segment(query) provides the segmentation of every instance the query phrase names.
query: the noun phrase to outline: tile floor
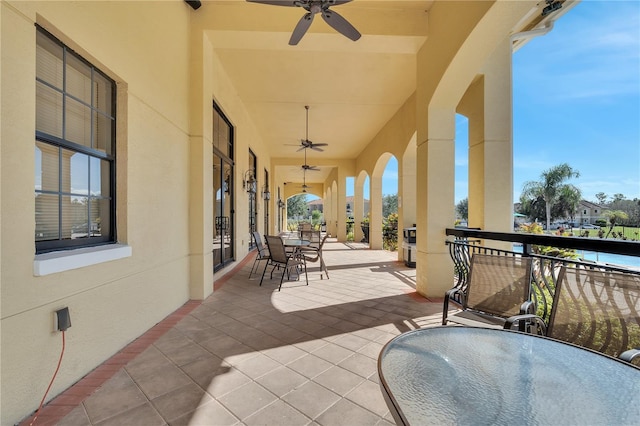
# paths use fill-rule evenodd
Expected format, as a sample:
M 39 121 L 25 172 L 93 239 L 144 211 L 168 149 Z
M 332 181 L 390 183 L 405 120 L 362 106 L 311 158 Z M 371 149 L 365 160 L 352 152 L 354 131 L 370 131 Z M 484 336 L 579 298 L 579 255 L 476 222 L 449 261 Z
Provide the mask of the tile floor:
M 321 279 L 318 264 L 309 264 L 309 286 L 304 285 L 304 280 L 285 282 L 281 291 L 277 292 L 278 280 L 265 278 L 263 285 L 259 287 L 260 276 L 248 277 L 253 259 L 248 259 L 216 283 L 217 290 L 203 302 L 191 302 L 183 307 L 178 319 L 158 330 L 158 338 L 150 341 L 144 350 L 123 359 L 121 366 L 111 363 L 112 368 L 98 367 L 110 377 L 90 395 L 81 397 L 77 406 L 61 419 L 46 418 L 45 423 L 64 425 L 343 425 L 390 425 L 393 420 L 383 400 L 377 377 L 377 357 L 384 344 L 396 335 L 411 329 L 440 324 L 442 303 L 425 300 L 415 292 L 415 270 L 396 260 L 396 253 L 363 249 L 361 244 L 344 244 L 329 240 L 325 245 L 324 257 L 329 268 L 330 279 Z

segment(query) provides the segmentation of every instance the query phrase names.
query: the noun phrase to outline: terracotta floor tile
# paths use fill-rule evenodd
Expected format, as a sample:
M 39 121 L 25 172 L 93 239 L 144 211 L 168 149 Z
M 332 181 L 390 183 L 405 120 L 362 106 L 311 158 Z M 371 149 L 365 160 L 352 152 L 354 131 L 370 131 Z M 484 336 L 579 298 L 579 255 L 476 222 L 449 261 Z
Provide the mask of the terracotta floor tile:
M 144 404 L 147 400 L 142 392 L 126 372 L 120 371 L 102 387 L 96 391 L 84 401 L 84 405 L 89 418 L 92 423 L 96 423 L 140 405 Z
M 340 400 L 340 396 L 317 384 L 312 382 L 307 383 L 282 397 L 283 400 L 310 418 L 314 419 L 331 406 Z M 332 423 L 335 424 L 343 424 L 347 425 L 349 423 Z
M 151 400 L 153 405 L 163 418 L 169 421 L 176 419 L 186 414 L 195 410 L 200 406 L 212 401 L 213 399 L 201 387 L 191 383 Z
M 322 425 L 333 425 L 368 426 L 376 423 L 379 421 L 380 417 L 370 411 L 365 409 L 346 399 L 343 399 L 330 407 L 317 418 L 317 422 Z
M 276 280 L 268 280 L 260 287 L 256 278 L 248 279 L 253 259 L 249 255 L 221 278 L 214 277 L 215 292 L 204 301 L 191 301 L 179 308 L 60 396 L 58 403 L 79 405 L 48 405 L 42 412 L 42 425 L 58 423 L 63 426 L 96 424 L 157 425 L 215 424 L 350 425 L 362 424 L 387 426 L 393 423 L 379 390 L 376 361 L 383 344 L 406 329 L 439 324 L 442 304 L 428 302 L 415 293 L 415 270 L 395 260 L 395 253 L 373 250 L 356 250 L 349 247 L 367 247 L 358 243 L 347 245 L 330 241 L 324 248 L 331 279 L 321 279 L 317 273 L 309 274 L 309 287 L 298 281 L 286 282 L 278 293 Z
M 240 387 L 218 399 L 229 411 L 242 420 L 257 412 L 278 399 L 277 396 L 255 382 L 250 382 L 245 385 Z

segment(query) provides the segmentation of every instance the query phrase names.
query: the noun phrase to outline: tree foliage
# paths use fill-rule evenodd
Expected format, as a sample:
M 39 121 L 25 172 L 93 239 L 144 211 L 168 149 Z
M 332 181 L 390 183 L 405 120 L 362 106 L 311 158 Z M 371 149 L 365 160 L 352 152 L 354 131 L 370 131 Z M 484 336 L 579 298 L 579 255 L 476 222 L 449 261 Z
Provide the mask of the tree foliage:
M 308 207 L 307 198 L 306 194 L 298 194 L 287 199 L 287 216 L 292 219 L 304 217 L 308 217 Z
M 382 201 L 382 216 L 387 217 L 392 214 L 398 212 L 398 194 L 392 194 L 390 195 L 384 195 Z
M 608 197 L 607 196 L 604 192 L 599 192 L 595 194 L 596 199 L 598 200 L 598 204 L 600 205 L 604 205 L 605 204 Z
M 572 209 L 573 215 L 578 204 L 573 204 L 572 200 L 577 199 L 578 203 L 581 197 L 581 193 L 579 189 L 573 185 L 565 182 L 571 179 L 579 177 L 579 173 L 566 163 L 563 163 L 541 172 L 540 181 L 529 181 L 524 184 L 520 201 L 522 205 L 528 204 L 530 205 L 541 200 L 544 204 L 547 229 L 549 230 L 554 211 L 553 206 L 559 206 L 559 210 Z M 563 200 L 561 204 L 560 200 L 562 196 Z
M 456 206 L 456 211 L 461 218 L 465 220 L 468 220 L 468 198 L 459 201 Z
M 610 225 L 609 230 L 606 236 L 608 238 L 612 231 L 614 227 L 622 222 L 627 219 L 628 219 L 628 215 L 624 212 L 619 210 L 609 210 L 604 212 L 604 214 L 608 220 Z
M 604 192 L 600 192 L 594 195 L 598 199 L 599 205 L 608 210 L 615 211 L 620 211 L 626 213 L 627 219 L 617 218 L 617 225 L 640 226 L 640 199 L 636 198 L 632 200 L 628 199 L 621 193 L 617 193 L 612 196 L 610 201 L 607 202 L 608 196 Z

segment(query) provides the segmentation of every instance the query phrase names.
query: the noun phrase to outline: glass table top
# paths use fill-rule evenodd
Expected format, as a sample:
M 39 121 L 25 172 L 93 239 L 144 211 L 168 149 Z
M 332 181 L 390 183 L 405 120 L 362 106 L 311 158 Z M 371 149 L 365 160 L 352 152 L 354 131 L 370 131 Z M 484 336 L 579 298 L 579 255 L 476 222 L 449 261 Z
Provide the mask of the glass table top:
M 381 351 L 378 362 L 381 389 L 396 422 L 402 424 L 512 425 L 517 424 L 565 425 L 576 424 L 585 425 L 602 424 L 611 425 L 640 424 L 640 369 L 610 357 L 550 339 L 517 332 L 471 327 L 448 326 L 416 330 L 402 334 L 391 340 Z

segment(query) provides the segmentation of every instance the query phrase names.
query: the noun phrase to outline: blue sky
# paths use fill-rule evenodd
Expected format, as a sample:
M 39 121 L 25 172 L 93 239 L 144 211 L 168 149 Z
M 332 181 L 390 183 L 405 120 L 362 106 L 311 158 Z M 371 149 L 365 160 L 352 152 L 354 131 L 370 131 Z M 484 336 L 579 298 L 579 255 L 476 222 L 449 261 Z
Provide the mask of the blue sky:
M 556 22 L 554 29 L 546 35 L 534 38 L 513 54 L 514 202 L 518 201 L 524 182 L 538 179 L 544 170 L 564 162 L 580 172 L 580 177 L 571 181 L 581 190 L 585 199 L 595 201 L 595 193 L 603 192 L 610 196 L 620 192 L 629 199 L 640 198 L 640 2 L 636 0 L 618 1 L 601 1 L 583 0 Z M 467 197 L 467 125 L 465 117 L 458 117 L 456 124 L 456 157 L 455 202 Z M 397 193 L 397 161 L 393 158 L 387 166 L 383 180 L 383 194 Z M 353 195 L 353 184 L 347 181 L 347 195 Z

